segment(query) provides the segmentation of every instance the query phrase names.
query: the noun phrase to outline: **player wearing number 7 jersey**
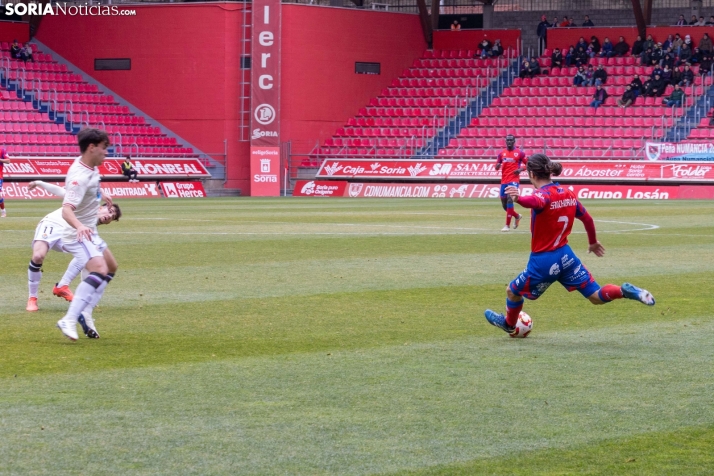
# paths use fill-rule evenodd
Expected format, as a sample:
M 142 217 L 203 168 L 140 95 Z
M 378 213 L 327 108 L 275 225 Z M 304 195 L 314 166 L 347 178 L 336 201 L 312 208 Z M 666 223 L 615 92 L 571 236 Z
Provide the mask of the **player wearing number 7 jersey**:
M 587 269 L 580 261 L 568 244 L 568 239 L 575 217 L 583 222 L 589 240 L 589 251 L 602 258 L 606 249 L 597 241 L 593 219 L 578 200 L 574 192 L 551 181 L 551 175 L 560 175 L 563 167 L 542 154 L 535 154 L 528 159 L 527 166 L 529 177 L 536 190 L 531 197 L 520 197 L 516 187 L 507 187 L 506 192 L 516 203 L 531 210 L 531 255 L 526 269 L 508 285 L 506 303 L 507 311 L 506 315 L 489 310 L 484 311 L 487 321 L 509 333 L 514 331 L 525 298 L 532 300 L 538 299 L 556 280 L 570 291 L 577 290 L 594 304 L 604 304 L 616 299 L 625 298 L 636 300 L 651 306 L 656 304 L 652 294 L 629 283 L 619 286 L 610 284 L 600 287 Z

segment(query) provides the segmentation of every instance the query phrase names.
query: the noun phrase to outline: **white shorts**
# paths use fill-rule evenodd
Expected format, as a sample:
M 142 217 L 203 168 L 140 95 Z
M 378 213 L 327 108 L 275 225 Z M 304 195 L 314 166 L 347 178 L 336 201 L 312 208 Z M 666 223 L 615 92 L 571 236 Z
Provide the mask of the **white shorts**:
M 86 263 L 91 259 L 97 257 L 103 257 L 103 253 L 107 248 L 106 242 L 97 234 L 91 234 L 91 240 L 85 240 L 81 242 L 76 241 L 70 242 L 63 242 L 62 245 L 64 251 L 72 254 L 76 258 Z
M 64 252 L 62 245 L 62 237 L 64 230 L 64 225 L 58 224 L 54 222 L 46 220 L 42 220 L 37 226 L 33 242 L 33 247 L 35 241 L 44 241 L 49 245 L 49 249 L 60 252 Z

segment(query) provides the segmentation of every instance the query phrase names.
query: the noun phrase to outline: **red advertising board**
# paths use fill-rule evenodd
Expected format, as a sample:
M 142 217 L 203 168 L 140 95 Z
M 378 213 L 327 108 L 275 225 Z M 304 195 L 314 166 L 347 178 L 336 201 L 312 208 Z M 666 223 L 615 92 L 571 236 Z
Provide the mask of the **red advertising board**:
M 280 147 L 251 147 L 251 196 L 280 196 Z
M 293 196 L 347 197 L 360 198 L 499 198 L 500 184 L 429 183 L 374 183 L 335 181 L 297 181 Z M 676 199 L 714 199 L 714 186 L 674 185 L 661 186 L 637 185 L 568 185 L 576 194 L 579 199 L 667 200 Z M 523 184 L 521 188 L 521 195 L 531 195 L 535 189 L 531 186 Z
M 202 198 L 206 197 L 206 193 L 201 183 L 202 182 L 160 182 L 160 186 L 164 196 L 167 198 Z
M 279 146 L 280 102 L 281 40 L 281 0 L 254 0 L 252 4 L 252 39 L 251 46 L 252 50 L 251 63 L 251 104 L 252 108 L 251 147 L 274 147 Z
M 495 170 L 495 161 L 463 160 L 433 160 L 427 161 L 403 160 L 347 159 L 349 160 L 327 159 L 322 163 L 316 178 L 353 179 L 411 180 L 418 181 L 441 179 L 446 180 L 467 180 L 500 179 L 502 172 Z M 714 182 L 714 162 L 648 161 L 624 161 L 609 160 L 605 161 L 561 161 L 563 172 L 558 178 L 559 181 L 621 182 L 625 181 L 640 182 L 654 181 L 693 182 Z M 526 172 L 522 172 L 521 179 L 527 180 Z
M 343 181 L 313 181 L 297 181 L 295 188 L 293 192 L 293 196 L 306 197 L 344 197 L 347 186 L 347 182 Z
M 197 177 L 211 177 L 199 159 L 145 159 L 137 158 L 131 163 L 141 178 L 174 178 Z M 4 173 L 5 179 L 44 178 L 53 179 L 64 178 L 75 159 L 71 158 L 12 158 L 10 163 L 4 165 Z M 106 178 L 121 177 L 121 160 L 107 159 L 99 169 L 100 175 Z
M 127 198 L 161 198 L 159 188 L 156 183 L 102 182 L 102 190 L 114 199 L 118 201 Z M 28 183 L 10 182 L 3 183 L 3 197 L 7 200 L 50 199 L 61 201 L 60 198 L 38 187 L 31 191 L 28 188 Z M 64 182 L 51 182 L 53 185 L 64 186 Z
M 251 159 L 250 164 L 252 196 L 279 196 L 280 192 L 279 176 L 280 116 L 281 26 L 281 0 L 253 0 L 252 12 L 251 101 Z

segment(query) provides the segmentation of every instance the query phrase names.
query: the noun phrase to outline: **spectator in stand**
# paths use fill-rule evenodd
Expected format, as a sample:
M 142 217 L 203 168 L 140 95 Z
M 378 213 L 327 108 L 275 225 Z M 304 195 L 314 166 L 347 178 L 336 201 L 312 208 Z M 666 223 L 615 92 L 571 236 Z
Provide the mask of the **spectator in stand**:
M 537 35 L 539 39 L 539 51 L 542 52 L 547 46 L 547 30 L 549 26 L 546 15 L 542 15 L 541 20 L 537 27 Z
M 696 24 L 694 25 L 699 26 L 706 26 L 706 22 L 704 17 L 702 16 L 700 16 Z
M 685 41 L 686 42 L 682 44 L 679 55 L 679 64 L 688 63 L 692 55 L 692 51 L 687 42 Z
M 663 101 L 663 105 L 670 107 L 678 106 L 681 107 L 683 102 L 684 96 L 684 92 L 681 88 L 679 84 L 674 85 L 674 91 L 667 97 Z
M 690 64 L 686 63 L 684 67 L 684 70 L 682 74 L 682 80 L 681 85 L 686 86 L 690 86 L 693 84 L 694 80 L 694 74 Z
M 673 52 L 678 56 L 682 45 L 684 42 L 679 33 L 675 33 L 674 39 L 672 45 Z
M 590 59 L 587 53 L 584 48 L 581 46 L 577 48 L 577 49 L 574 56 L 574 64 L 577 66 L 583 65 L 587 65 Z
M 609 58 L 615 55 L 614 51 L 614 47 L 608 37 L 605 37 L 599 55 L 600 57 L 604 57 Z
M 122 170 L 122 174 L 128 178 L 130 182 L 140 182 L 137 178 L 138 174 L 136 170 L 134 169 L 132 165 L 130 156 L 126 156 L 124 161 L 121 165 Z
M 673 69 L 670 84 L 674 85 L 675 84 L 680 84 L 683 80 L 683 68 L 682 66 L 678 66 Z
M 663 68 L 667 66 L 671 69 L 673 69 L 675 64 L 676 58 L 676 54 L 675 56 L 674 52 L 670 49 L 665 52 L 663 59 L 661 60 L 661 64 Z
M 665 84 L 660 75 L 655 75 L 654 79 L 648 81 L 647 89 L 645 95 L 649 97 L 661 97 L 664 93 L 667 85 Z
M 602 47 L 597 37 L 593 36 L 592 35 L 590 43 L 590 47 L 592 48 L 594 54 L 596 55 L 600 53 Z
M 662 45 L 663 50 L 668 50 L 672 48 L 674 39 L 673 37 L 674 36 L 670 34 Z
M 714 15 L 712 15 L 706 23 L 706 26 L 709 26 L 714 25 Z
M 619 42 L 613 47 L 613 51 L 616 56 L 626 56 L 630 49 L 629 45 L 625 40 L 623 36 L 619 36 Z
M 579 66 L 573 80 L 573 85 L 578 87 L 581 86 L 587 85 L 587 74 L 584 66 Z
M 10 54 L 12 59 L 20 59 L 21 52 L 22 48 L 17 40 L 15 39 L 12 44 L 10 48 Z
M 555 67 L 562 68 L 564 60 L 561 50 L 555 47 L 551 55 L 551 67 Z
M 706 32 L 705 32 L 702 37 L 699 43 L 698 47 L 702 54 L 707 56 L 712 53 L 714 49 L 713 45 L 712 40 Z
M 572 26 L 572 20 L 570 20 L 566 15 L 565 17 L 564 15 L 563 20 L 560 25 L 560 27 L 568 27 Z
M 574 46 L 571 45 L 565 55 L 565 63 L 566 67 L 569 67 L 575 64 L 575 50 Z
M 662 78 L 666 85 L 667 84 L 671 84 L 673 72 L 672 71 L 668 64 L 665 64 L 662 70 L 662 75 L 661 73 Z
M 647 66 L 651 65 L 653 52 L 653 48 L 646 48 L 648 49 L 644 50 L 640 56 L 642 66 Z
M 558 18 L 559 17 L 555 17 L 553 21 L 554 22 L 549 25 L 550 28 L 556 28 L 560 26 L 560 22 Z
M 608 76 L 607 72 L 602 64 L 600 64 L 597 69 L 593 74 L 591 85 L 605 84 Z
M 708 75 L 711 71 L 713 63 L 712 60 L 712 56 L 709 54 L 705 54 L 707 55 L 703 55 L 702 60 L 699 67 L 699 72 L 703 77 Z
M 635 97 L 639 97 L 643 92 L 644 91 L 644 87 L 642 82 L 639 76 L 635 76 L 629 85 L 630 86 L 632 91 L 635 95 Z
M 539 60 L 535 57 L 531 57 L 530 59 L 530 63 L 533 71 L 535 75 L 540 75 L 541 73 L 541 68 Z
M 536 75 L 534 66 L 532 65 L 531 65 L 530 61 L 526 58 L 523 62 L 519 76 L 521 79 L 528 78 L 532 78 Z
M 651 53 L 650 62 L 649 66 L 659 66 L 661 61 L 664 57 L 664 53 L 661 47 L 661 43 L 657 43 Z
M 578 41 L 575 46 L 577 51 L 577 48 L 582 47 L 583 49 L 587 49 L 588 45 L 589 44 L 585 41 L 584 37 L 580 37 L 580 38 Z
M 608 96 L 607 92 L 605 90 L 602 85 L 597 85 L 596 90 L 593 96 L 593 100 L 590 104 L 591 107 L 596 108 L 602 105 L 606 100 Z
M 504 54 L 504 50 L 500 39 L 496 39 L 494 43 L 494 44 L 489 51 L 489 57 L 496 58 L 500 57 Z
M 700 48 L 693 48 L 693 51 L 689 61 L 690 64 L 697 64 L 701 62 L 702 55 L 700 50 L 698 49 Z
M 459 22 L 457 20 L 453 20 L 455 21 L 451 24 L 451 31 L 459 31 L 461 30 L 461 26 Z
M 658 66 L 660 65 L 655 65 L 650 76 L 653 80 L 655 76 L 658 75 L 662 78 L 662 74 L 663 70 Z
M 696 15 L 692 15 L 690 20 L 689 23 L 690 26 L 696 26 L 698 21 Z
M 643 41 L 641 36 L 639 34 L 636 39 L 633 43 L 631 55 L 632 53 L 632 56 L 639 56 L 644 52 L 643 47 L 644 41 Z
M 491 42 L 487 39 L 485 39 L 480 43 L 479 47 L 481 51 L 480 52 L 480 57 L 483 59 L 487 58 L 489 54 L 489 52 L 492 46 Z
M 656 44 L 651 34 L 650 34 L 648 35 L 647 35 L 646 39 L 643 43 L 643 50 L 647 50 L 649 48 L 654 50 L 654 48 Z
M 633 90 L 632 86 L 633 85 L 629 84 L 625 86 L 625 91 L 620 99 L 616 100 L 619 107 L 624 108 L 631 106 L 636 100 L 637 96 Z
M 586 67 L 585 71 L 586 75 L 586 79 L 584 85 L 587 86 L 592 86 L 594 82 L 594 73 L 595 71 L 592 64 L 591 64 Z
M 687 24 L 684 15 L 680 15 L 679 18 L 675 24 L 675 26 L 686 26 Z
M 585 20 L 583 24 L 581 25 L 584 27 L 593 27 L 595 26 L 588 15 L 585 15 L 584 20 Z
M 24 47 L 21 49 L 20 58 L 21 59 L 25 62 L 30 61 L 34 62 L 33 57 L 33 51 L 32 47 L 29 43 L 25 43 Z

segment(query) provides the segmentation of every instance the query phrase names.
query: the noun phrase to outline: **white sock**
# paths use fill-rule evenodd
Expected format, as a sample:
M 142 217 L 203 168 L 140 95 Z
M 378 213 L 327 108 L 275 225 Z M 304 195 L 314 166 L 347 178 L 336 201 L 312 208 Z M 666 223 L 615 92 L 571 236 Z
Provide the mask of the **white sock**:
M 82 312 L 83 314 L 87 315 L 92 318 L 93 309 L 95 308 L 101 299 L 107 286 L 111 280 L 111 276 L 108 275 L 104 282 L 97 288 L 96 292 L 92 295 L 91 300 Z
M 105 287 L 107 282 L 103 279 L 103 275 L 92 273 L 87 279 L 81 282 L 74 293 L 74 298 L 70 305 L 66 315 L 62 319 L 72 324 L 76 324 L 80 315 L 92 300 L 93 295 L 95 294 L 100 287 Z
M 28 270 L 28 277 L 29 297 L 38 297 L 38 291 L 42 275 L 41 269 L 41 265 L 38 265 L 31 260 Z
M 80 260 L 74 257 L 68 266 L 68 267 L 65 273 L 57 285 L 59 287 L 70 284 L 79 274 L 82 270 L 86 264 L 86 260 Z

